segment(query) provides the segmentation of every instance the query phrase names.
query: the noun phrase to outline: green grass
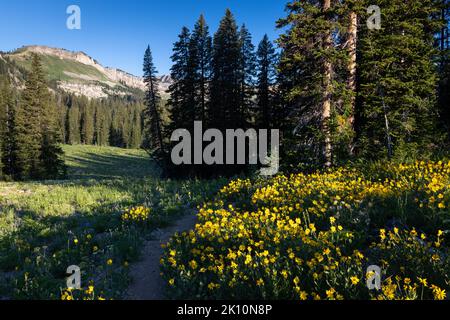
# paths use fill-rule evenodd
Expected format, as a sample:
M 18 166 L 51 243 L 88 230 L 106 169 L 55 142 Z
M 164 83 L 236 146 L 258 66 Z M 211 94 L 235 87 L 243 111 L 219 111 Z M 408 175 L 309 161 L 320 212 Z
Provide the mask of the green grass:
M 10 183 L 0 182 L 0 299 L 59 299 L 65 286 L 66 268 L 71 265 L 79 265 L 82 271 L 82 286 L 86 287 L 91 283 L 96 287 L 96 297 L 121 298 L 129 281 L 127 264 L 138 259 L 143 241 L 154 228 L 164 226 L 206 198 L 212 196 L 226 181 L 209 181 L 189 180 L 179 181 L 163 180 L 159 178 L 157 169 L 144 151 L 92 146 L 64 146 L 65 156 L 68 167 L 69 179 L 61 181 L 17 182 Z M 150 217 L 145 223 L 123 223 L 120 216 L 129 206 L 144 206 L 152 209 Z M 107 264 L 108 259 L 114 263 Z
M 75 78 L 65 73 L 65 72 L 69 72 L 74 74 L 87 76 L 97 81 L 109 81 L 100 71 L 93 67 L 78 62 L 65 59 L 61 59 L 55 56 L 45 55 L 40 55 L 42 60 L 42 64 L 44 69 L 44 74 L 46 74 L 49 81 L 66 81 L 75 80 L 80 81 L 80 78 Z M 29 56 L 27 54 L 26 59 L 18 58 L 13 57 L 18 64 L 28 70 L 30 69 L 31 65 L 31 61 Z
M 127 177 L 140 178 L 158 175 L 158 168 L 152 164 L 149 157 L 146 152 L 142 150 L 126 149 L 111 147 L 87 146 L 81 145 L 73 146 L 65 145 L 63 148 L 65 155 L 66 163 L 69 169 L 68 173 L 71 179 L 79 179 L 92 178 L 96 179 L 107 178 L 122 178 Z

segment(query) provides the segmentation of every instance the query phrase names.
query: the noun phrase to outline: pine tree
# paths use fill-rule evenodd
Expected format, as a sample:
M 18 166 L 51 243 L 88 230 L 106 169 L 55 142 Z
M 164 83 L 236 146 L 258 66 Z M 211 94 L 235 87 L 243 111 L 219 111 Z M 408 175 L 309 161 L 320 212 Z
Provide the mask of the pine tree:
M 355 136 L 356 128 L 355 124 L 356 112 L 357 77 L 358 28 L 358 15 L 365 10 L 364 1 L 352 0 L 343 0 L 339 19 L 344 19 L 344 25 L 347 26 L 343 44 L 343 49 L 347 51 L 348 56 L 347 67 L 347 86 L 349 103 L 349 108 L 348 123 L 350 131 L 348 150 L 349 154 L 353 156 L 355 147 Z
M 58 127 L 56 101 L 52 96 L 48 104 L 44 104 L 41 126 L 43 140 L 42 141 L 40 158 L 42 169 L 42 173 L 39 178 L 42 179 L 49 179 L 62 178 L 66 176 L 66 167 L 63 158 L 64 153 L 60 146 L 61 138 Z
M 74 100 L 74 103 L 71 105 L 67 114 L 68 140 L 69 144 L 73 145 L 77 144 L 81 144 L 81 140 L 80 117 L 80 108 L 77 100 Z
M 40 162 L 41 150 L 43 138 L 41 125 L 42 111 L 49 102 L 49 95 L 44 86 L 42 68 L 40 60 L 38 56 L 33 53 L 31 71 L 28 76 L 22 98 L 19 106 L 17 110 L 16 125 L 17 155 L 16 164 L 17 178 L 21 179 L 38 178 L 42 173 L 42 168 Z
M 275 103 L 274 88 L 276 80 L 276 73 L 277 55 L 274 46 L 266 34 L 263 38 L 258 47 L 257 54 L 257 101 L 258 109 L 256 113 L 257 121 L 257 126 L 261 128 L 273 128 L 273 117 L 278 116 L 274 114 L 273 109 Z
M 130 138 L 130 147 L 135 149 L 140 148 L 142 142 L 141 121 L 141 117 L 139 109 L 136 108 L 133 113 L 132 124 L 132 126 Z
M 56 131 L 55 118 L 56 113 L 54 109 L 55 103 L 51 99 L 43 73 L 40 59 L 37 54 L 33 54 L 32 59 L 31 70 L 28 76 L 20 105 L 17 111 L 15 126 L 17 152 L 16 157 L 15 169 L 18 179 L 28 179 L 53 178 L 60 177 L 65 171 L 64 165 L 61 159 L 62 151 L 58 145 L 58 139 Z
M 7 108 L 8 108 L 6 100 L 6 93 L 5 86 L 6 80 L 3 79 L 3 77 L 0 77 L 0 179 L 3 177 L 4 173 L 3 169 L 4 167 L 3 161 L 4 161 L 3 157 L 5 141 L 6 139 L 7 129 L 7 115 L 8 111 Z
M 252 111 L 254 110 L 254 89 L 256 73 L 256 61 L 255 48 L 252 42 L 251 34 L 244 24 L 240 29 L 239 37 L 240 41 L 240 52 L 241 50 L 240 59 L 240 90 L 239 94 L 240 104 L 239 114 L 243 123 L 238 123 L 239 127 L 244 128 L 248 127 Z
M 15 173 L 16 153 L 15 137 L 15 109 L 14 94 L 9 81 L 6 77 L 5 79 L 0 79 L 0 161 L 2 164 L 2 171 L 4 176 L 10 177 L 14 177 Z
M 240 72 L 241 68 L 241 44 L 237 25 L 234 17 L 230 10 L 227 10 L 225 16 L 220 23 L 219 29 L 214 36 L 212 67 L 211 94 L 211 101 L 208 116 L 210 125 L 215 128 L 221 129 L 234 128 L 245 122 L 242 116 L 239 112 L 241 103 L 239 94 L 241 89 L 240 84 L 241 76 Z
M 189 58 L 190 62 L 189 67 L 193 73 L 193 77 L 195 93 L 195 120 L 201 120 L 206 126 L 206 117 L 209 99 L 208 100 L 209 92 L 209 84 L 211 76 L 212 43 L 212 39 L 209 33 L 209 29 L 203 15 L 201 15 L 194 27 L 189 46 Z
M 280 65 L 280 69 L 285 102 L 288 116 L 285 135 L 290 142 L 284 145 L 287 151 L 287 144 L 292 147 L 287 153 L 288 162 L 309 165 L 321 163 L 328 166 L 335 162 L 340 150 L 348 146 L 347 122 L 348 112 L 348 95 L 346 74 L 347 70 L 348 53 L 342 47 L 343 32 L 346 28 L 338 18 L 341 8 L 339 2 L 332 2 L 328 0 L 294 1 L 288 4 L 289 16 L 278 23 L 279 28 L 289 27 L 288 31 L 280 37 L 279 44 L 283 50 Z
M 439 106 L 440 122 L 449 140 L 450 138 L 450 29 L 450 1 L 443 0 L 440 10 L 442 23 L 439 35 L 440 62 L 439 67 L 440 80 L 439 85 Z
M 107 108 L 104 104 L 100 104 L 99 108 L 98 129 L 97 127 L 98 133 L 98 144 L 102 146 L 106 146 L 110 144 L 109 143 L 110 137 L 109 137 L 111 118 L 107 113 L 105 109 Z
M 96 145 L 100 145 L 99 141 L 99 137 L 100 119 L 100 114 L 99 105 L 98 101 L 94 101 L 92 102 L 93 106 L 93 126 L 94 124 L 93 131 L 94 131 L 93 138 L 93 144 Z
M 87 144 L 89 145 L 93 143 L 94 127 L 94 119 L 93 115 L 92 102 L 86 101 L 82 104 L 80 112 L 80 121 L 81 135 L 80 139 L 82 143 Z
M 158 89 L 158 80 L 156 76 L 157 71 L 154 65 L 150 46 L 147 47 L 144 57 L 144 64 L 143 68 L 144 74 L 144 81 L 146 85 L 145 101 L 146 107 L 144 113 L 145 121 L 143 146 L 145 150 L 161 163 L 164 168 L 165 154 L 161 121 L 159 108 L 160 100 Z
M 66 126 L 68 107 L 64 104 L 64 100 L 65 100 L 64 94 L 60 94 L 56 96 L 57 102 L 57 108 L 58 110 L 57 115 L 57 119 L 58 133 L 61 139 L 62 143 L 66 144 L 68 143 L 67 138 L 67 133 Z
M 360 33 L 359 46 L 360 58 L 358 62 L 360 104 L 358 108 L 362 122 L 359 143 L 361 154 L 373 158 L 413 155 L 424 154 L 435 137 L 436 130 L 435 126 L 437 118 L 436 103 L 437 71 L 434 59 L 436 55 L 434 36 L 439 29 L 439 21 L 435 18 L 440 16 L 440 1 L 426 0 L 403 1 L 399 0 L 379 0 L 379 4 L 382 9 L 382 31 L 372 31 L 362 27 Z
M 330 167 L 333 161 L 331 135 L 331 105 L 332 83 L 332 79 L 333 67 L 332 62 L 329 56 L 323 56 L 323 63 L 324 74 L 323 79 L 323 88 L 324 90 L 322 100 L 322 132 L 324 136 L 324 150 L 325 166 Z M 324 52 L 330 52 L 332 48 L 332 30 L 328 27 L 324 32 L 322 42 L 323 40 L 323 48 Z M 323 0 L 322 5 L 322 11 L 325 16 L 328 16 L 331 9 L 331 0 Z M 325 19 L 324 22 L 329 24 L 329 19 Z
M 168 101 L 168 105 L 170 109 L 171 117 L 171 123 L 168 134 L 170 135 L 174 130 L 182 128 L 191 131 L 195 118 L 195 101 L 194 76 L 190 54 L 190 32 L 188 28 L 184 27 L 181 32 L 178 40 L 174 45 L 172 58 L 173 64 L 171 70 L 171 76 L 173 83 L 170 87 L 169 90 L 170 97 Z
M 114 110 L 112 116 L 110 124 L 109 133 L 109 142 L 108 144 L 112 146 L 122 146 L 123 144 L 122 135 L 119 122 L 118 115 L 116 110 Z
M 442 58 L 443 62 L 440 71 L 439 97 L 439 107 L 440 119 L 444 129 L 444 131 L 450 139 L 450 48 L 448 48 L 442 53 L 443 57 Z
M 108 145 L 109 137 L 109 130 L 110 126 L 106 123 L 108 122 L 107 118 L 107 114 L 104 106 L 102 102 L 96 101 L 95 104 L 94 128 L 95 133 L 94 134 L 94 145 L 104 146 Z
M 3 161 L 3 153 L 2 155 L 3 150 L 2 150 L 4 142 L 3 141 L 4 137 L 4 133 L 0 131 L 0 180 L 1 180 L 4 174 L 3 171 L 3 166 L 4 168 Z M 1 91 L 0 94 L 0 112 L 3 112 L 2 107 L 3 107 L 2 104 L 1 100 L 2 98 Z M 0 116 L 0 126 L 2 126 L 2 121 L 4 121 L 1 117 L 1 113 Z M 2 130 L 1 127 L 0 130 Z

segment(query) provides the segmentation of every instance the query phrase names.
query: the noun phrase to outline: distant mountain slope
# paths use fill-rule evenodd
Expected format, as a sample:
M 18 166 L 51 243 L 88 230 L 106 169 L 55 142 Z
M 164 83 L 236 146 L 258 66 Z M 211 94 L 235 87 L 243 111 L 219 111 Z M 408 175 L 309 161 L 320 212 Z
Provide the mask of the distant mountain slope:
M 21 68 L 29 70 L 31 63 L 31 53 L 35 53 L 41 56 L 44 70 L 50 83 L 67 92 L 86 96 L 90 98 L 100 98 L 118 95 L 132 95 L 144 90 L 145 86 L 142 78 L 130 74 L 121 70 L 102 66 L 101 64 L 83 52 L 74 52 L 63 49 L 47 47 L 48 46 L 25 46 L 13 52 L 0 54 L 0 58 L 12 61 Z M 160 92 L 163 97 L 167 95 L 166 92 L 171 83 L 170 76 L 161 76 Z

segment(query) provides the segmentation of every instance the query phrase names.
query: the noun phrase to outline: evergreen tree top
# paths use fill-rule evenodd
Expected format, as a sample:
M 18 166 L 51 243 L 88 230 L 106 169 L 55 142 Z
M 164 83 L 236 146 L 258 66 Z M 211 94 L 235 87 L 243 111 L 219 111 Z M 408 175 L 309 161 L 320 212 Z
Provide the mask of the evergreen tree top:
M 194 27 L 195 30 L 205 30 L 207 31 L 209 29 L 207 25 L 206 20 L 203 14 L 201 14 Z
M 148 46 L 145 52 L 144 59 L 143 69 L 144 75 L 144 82 L 148 83 L 150 80 L 154 82 L 158 81 L 157 80 L 156 77 L 157 71 L 155 66 L 154 65 L 153 61 L 152 52 L 150 48 L 150 46 Z
M 238 27 L 235 18 L 230 9 L 227 9 L 225 16 L 224 16 L 220 22 L 219 28 L 216 34 L 216 37 L 220 37 L 221 35 L 228 34 L 237 34 L 238 30 Z

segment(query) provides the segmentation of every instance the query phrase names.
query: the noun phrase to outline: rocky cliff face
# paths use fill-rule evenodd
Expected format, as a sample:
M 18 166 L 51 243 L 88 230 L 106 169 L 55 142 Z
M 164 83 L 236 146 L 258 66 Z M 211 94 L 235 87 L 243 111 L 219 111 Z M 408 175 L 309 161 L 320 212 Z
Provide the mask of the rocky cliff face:
M 112 95 L 124 95 L 132 93 L 130 89 L 145 91 L 145 85 L 142 78 L 118 69 L 103 66 L 98 62 L 84 52 L 74 52 L 63 49 L 44 46 L 27 46 L 6 55 L 20 65 L 27 66 L 26 60 L 32 52 L 50 58 L 43 61 L 44 67 L 47 67 L 50 79 L 58 82 L 58 87 L 68 92 L 80 95 L 84 95 L 90 98 L 100 98 Z M 160 94 L 164 97 L 168 96 L 166 92 L 172 82 L 170 76 L 162 76 L 160 79 Z M 45 65 L 46 61 L 49 65 Z M 53 70 L 57 68 L 57 72 Z M 64 62 L 67 62 L 67 67 Z

